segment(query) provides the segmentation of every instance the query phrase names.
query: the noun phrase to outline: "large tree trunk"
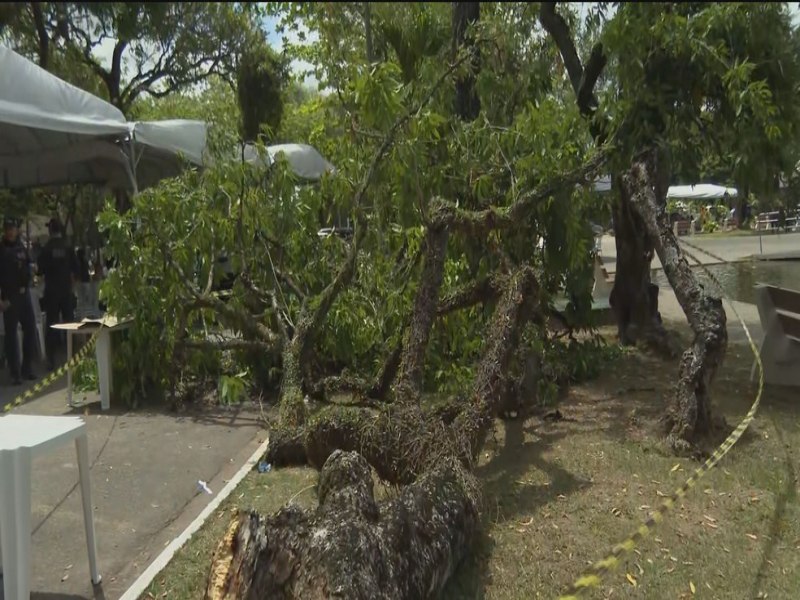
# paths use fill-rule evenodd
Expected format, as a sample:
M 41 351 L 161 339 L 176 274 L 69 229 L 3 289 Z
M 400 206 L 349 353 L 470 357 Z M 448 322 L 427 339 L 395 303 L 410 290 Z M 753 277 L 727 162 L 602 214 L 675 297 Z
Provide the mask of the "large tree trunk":
M 238 513 L 214 555 L 206 596 L 211 599 L 312 598 L 435 598 L 470 547 L 478 521 L 478 489 L 470 470 L 497 411 L 509 361 L 517 345 L 519 331 L 532 313 L 530 303 L 538 294 L 533 269 L 525 267 L 509 277 L 492 321 L 470 402 L 450 425 L 431 415 L 423 419 L 416 410 L 375 421 L 373 428 L 351 423 L 342 436 L 329 436 L 328 440 L 364 448 L 366 453 L 379 452 L 411 467 L 405 474 L 413 480 L 395 500 L 378 505 L 373 497 L 371 464 L 358 454 L 330 446 L 320 452 L 318 434 L 314 439 L 318 461 L 325 456 L 318 487 L 319 507 L 311 513 L 289 506 L 267 520 L 251 513 Z M 393 448 L 385 448 L 384 439 L 397 439 Z
M 631 203 L 640 216 L 649 235 L 655 242 L 655 247 L 669 281 L 688 319 L 694 333 L 693 345 L 683 353 L 673 401 L 665 420 L 669 441 L 675 450 L 684 451 L 690 448 L 700 437 L 709 432 L 713 425 L 710 401 L 710 387 L 717 370 L 722 365 L 727 345 L 726 315 L 720 299 L 709 295 L 698 281 L 683 255 L 669 223 L 664 204 L 654 191 L 657 171 L 657 152 L 651 151 L 635 161 L 629 173 L 624 176 L 623 183 L 630 195 Z
M 420 599 L 436 597 L 470 547 L 478 520 L 477 500 L 473 479 L 458 463 L 449 460 L 403 491 L 398 498 L 381 506 L 374 500 L 372 475 L 369 464 L 355 452 L 335 451 L 326 462 L 320 474 L 318 488 L 319 507 L 310 514 L 290 505 L 267 519 L 253 513 L 240 513 L 234 520 L 216 554 L 205 598 L 240 600 L 345 598 L 350 599 L 397 598 Z
M 616 248 L 616 271 L 613 289 L 610 298 L 610 303 L 616 319 L 620 343 L 624 345 L 634 345 L 641 340 L 655 340 L 663 336 L 663 329 L 658 311 L 658 288 L 651 281 L 650 273 L 654 247 L 652 239 L 642 222 L 641 218 L 631 204 L 630 191 L 623 185 L 620 177 L 615 177 L 615 186 L 619 193 L 613 209 L 613 220 Z

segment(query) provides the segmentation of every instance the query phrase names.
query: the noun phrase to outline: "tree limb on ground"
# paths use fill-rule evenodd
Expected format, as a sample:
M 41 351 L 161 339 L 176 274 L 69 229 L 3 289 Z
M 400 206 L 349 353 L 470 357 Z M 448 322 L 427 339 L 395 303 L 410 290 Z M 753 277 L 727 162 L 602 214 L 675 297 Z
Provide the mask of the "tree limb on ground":
M 238 512 L 215 552 L 205 594 L 208 600 L 272 598 L 309 598 L 329 596 L 332 589 L 345 598 L 435 598 L 470 547 L 478 522 L 478 486 L 469 468 L 492 423 L 510 357 L 516 349 L 518 334 L 527 319 L 529 304 L 536 298 L 536 281 L 532 269 L 525 266 L 509 277 L 489 328 L 490 332 L 470 399 L 464 411 L 450 426 L 435 418 L 423 418 L 417 408 L 401 402 L 376 413 L 355 409 L 334 411 L 340 416 L 326 420 L 324 415 L 308 423 L 318 431 L 305 437 L 306 450 L 314 463 L 322 462 L 318 491 L 319 507 L 309 512 L 290 505 L 268 519 L 249 512 Z M 370 464 L 399 481 L 410 481 L 397 499 L 379 504 L 374 499 Z M 303 451 L 303 440 L 293 437 L 293 449 Z M 341 451 L 339 445 L 358 446 L 358 451 Z M 271 438 L 270 452 L 277 441 Z

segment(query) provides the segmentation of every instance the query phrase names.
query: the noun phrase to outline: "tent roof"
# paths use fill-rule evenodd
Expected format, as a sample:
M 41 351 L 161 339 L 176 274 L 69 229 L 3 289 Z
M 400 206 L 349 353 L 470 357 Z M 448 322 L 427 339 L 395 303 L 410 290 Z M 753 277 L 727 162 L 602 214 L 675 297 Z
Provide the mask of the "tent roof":
M 105 183 L 107 179 L 104 162 L 117 160 L 114 156 L 109 159 L 103 158 L 114 146 L 110 142 L 105 146 L 95 144 L 101 139 L 109 142 L 129 136 L 130 126 L 121 112 L 111 104 L 60 79 L 7 48 L 0 46 L 0 187 L 25 187 L 74 183 Z
M 723 198 L 726 194 L 732 197 L 736 197 L 738 192 L 735 188 L 725 187 L 713 184 L 698 184 L 696 185 L 669 186 L 667 196 L 669 198 L 676 198 L 692 200 L 715 199 Z M 611 191 L 611 176 L 604 176 L 595 180 L 593 187 L 595 192 L 602 193 Z
M 667 198 L 696 199 L 718 199 L 726 196 L 736 197 L 738 193 L 736 188 L 725 187 L 713 184 L 699 184 L 695 185 L 671 186 L 668 191 Z
M 161 179 L 176 176 L 185 168 L 185 161 L 200 167 L 207 165 L 207 124 L 201 121 L 179 120 L 129 123 L 118 109 L 109 103 L 64 81 L 7 48 L 0 46 L 0 187 L 18 188 L 82 184 L 98 184 L 118 188 L 130 188 L 134 171 L 138 190 L 153 185 Z M 284 155 L 297 175 L 303 179 L 316 180 L 335 169 L 315 148 L 304 144 L 283 144 L 267 147 L 267 157 L 260 157 L 256 148 L 251 145 L 245 148 L 245 159 L 272 164 L 279 153 Z M 134 169 L 125 151 L 132 148 L 119 143 L 132 141 Z
M 331 173 L 335 171 L 334 166 L 330 163 L 312 146 L 305 144 L 298 144 L 293 143 L 269 146 L 266 148 L 272 163 L 278 160 L 279 155 L 283 155 L 296 175 L 302 179 L 311 180 L 320 180 L 325 173 Z
M 141 188 L 159 179 L 178 175 L 187 161 L 191 164 L 200 167 L 207 166 L 211 159 L 207 150 L 207 140 L 208 130 L 206 122 L 193 120 L 169 120 L 154 122 L 135 122 L 133 132 L 135 147 L 136 174 Z M 266 147 L 266 156 L 261 155 L 257 147 L 252 144 L 246 144 L 243 153 L 238 149 L 231 153 L 234 161 L 243 159 L 249 163 L 260 163 L 266 165 L 274 163 L 279 155 L 283 155 L 296 175 L 305 180 L 318 180 L 327 172 L 333 172 L 334 168 L 315 148 L 306 144 L 281 144 Z

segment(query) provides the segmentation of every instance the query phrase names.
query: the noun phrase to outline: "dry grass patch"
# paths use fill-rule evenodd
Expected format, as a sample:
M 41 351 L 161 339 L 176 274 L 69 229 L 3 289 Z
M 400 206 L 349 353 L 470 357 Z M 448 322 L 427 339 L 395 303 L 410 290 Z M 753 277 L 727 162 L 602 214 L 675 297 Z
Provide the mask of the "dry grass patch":
M 611 546 L 628 535 L 660 502 L 684 481 L 696 464 L 688 459 L 676 459 L 663 450 L 654 429 L 677 373 L 677 363 L 667 363 L 638 352 L 627 353 L 596 381 L 574 387 L 559 408 L 564 419 L 555 423 L 538 418 L 497 423 L 495 435 L 487 444 L 477 472 L 485 488 L 484 531 L 470 559 L 458 571 L 444 597 L 501 599 L 556 598 L 590 563 L 602 558 Z M 600 598 L 678 599 L 695 597 L 712 599 L 795 598 L 800 590 L 800 505 L 797 498 L 800 438 L 796 397 L 791 390 L 767 389 L 762 410 L 752 428 L 716 469 L 709 473 L 593 597 Z M 308 469 L 285 469 L 264 474 L 250 473 L 220 510 L 184 548 L 150 588 L 148 598 L 202 599 L 211 555 L 235 508 L 252 508 L 268 514 L 290 500 L 309 507 L 313 502 L 316 473 Z M 732 345 L 715 389 L 716 404 L 732 426 L 747 412 L 755 390 L 749 383 L 750 356 L 745 345 Z

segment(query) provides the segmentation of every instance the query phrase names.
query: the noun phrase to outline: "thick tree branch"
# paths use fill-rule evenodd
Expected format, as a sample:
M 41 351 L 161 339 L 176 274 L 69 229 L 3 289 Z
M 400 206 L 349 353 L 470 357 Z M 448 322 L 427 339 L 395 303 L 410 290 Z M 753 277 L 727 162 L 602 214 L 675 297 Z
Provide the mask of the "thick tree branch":
M 488 302 L 496 298 L 499 294 L 501 290 L 500 284 L 498 280 L 495 276 L 488 276 L 461 287 L 451 292 L 440 301 L 437 311 L 437 316 L 443 316 L 452 312 L 469 308 L 478 304 Z
M 486 336 L 482 358 L 478 366 L 471 401 L 466 408 L 455 420 L 452 425 L 455 439 L 463 444 L 459 449 L 459 457 L 469 465 L 473 464 L 500 406 L 503 389 L 507 386 L 508 366 L 517 347 L 520 332 L 535 312 L 534 308 L 538 300 L 538 284 L 532 267 L 524 266 L 509 276 Z
M 439 204 L 432 223 L 437 226 L 447 225 L 453 230 L 458 230 L 464 233 L 481 237 L 490 231 L 497 229 L 509 229 L 527 221 L 531 211 L 537 204 L 553 195 L 558 191 L 573 185 L 586 183 L 590 177 L 594 177 L 605 164 L 610 148 L 605 146 L 598 154 L 580 166 L 566 173 L 556 175 L 532 189 L 519 195 L 512 205 L 506 208 L 491 207 L 480 211 L 459 210 L 454 204 L 440 199 L 435 200 Z
M 674 401 L 666 420 L 670 442 L 676 450 L 684 450 L 700 436 L 706 434 L 712 428 L 710 404 L 711 385 L 725 355 L 728 340 L 726 324 L 726 315 L 721 299 L 708 294 L 699 282 L 682 252 L 667 218 L 662 196 L 657 195 L 657 190 L 665 185 L 659 181 L 658 151 L 651 149 L 635 160 L 630 170 L 623 178 L 623 183 L 627 188 L 634 206 L 655 244 L 655 248 L 670 283 L 694 333 L 693 345 L 683 353 Z
M 569 79 L 576 96 L 579 109 L 584 116 L 589 117 L 593 116 L 598 105 L 594 89 L 607 61 L 601 44 L 595 45 L 584 69 L 579 56 L 566 20 L 556 12 L 556 2 L 542 2 L 540 7 L 539 19 L 543 27 L 549 34 L 555 42 L 568 73 Z
M 39 66 L 47 71 L 49 64 L 49 49 L 50 37 L 45 25 L 41 2 L 30 2 L 31 9 L 38 40 Z
M 422 390 L 424 360 L 430 336 L 430 331 L 436 316 L 440 288 L 443 280 L 449 231 L 447 227 L 428 227 L 424 243 L 424 263 L 419 288 L 416 295 L 410 324 L 406 331 L 395 396 L 406 401 L 418 401 Z
M 581 82 L 583 75 L 583 68 L 568 25 L 565 19 L 556 12 L 556 2 L 541 2 L 540 7 L 539 19 L 543 27 L 552 37 L 558 48 L 574 91 L 577 94 L 581 87 Z
M 247 350 L 274 351 L 276 347 L 262 341 L 238 339 L 206 340 L 189 340 L 184 340 L 180 343 L 188 348 L 204 350 Z

